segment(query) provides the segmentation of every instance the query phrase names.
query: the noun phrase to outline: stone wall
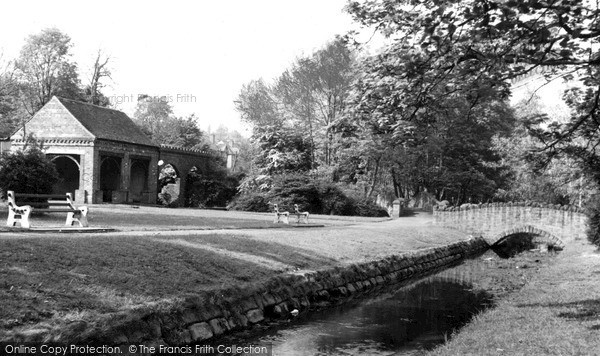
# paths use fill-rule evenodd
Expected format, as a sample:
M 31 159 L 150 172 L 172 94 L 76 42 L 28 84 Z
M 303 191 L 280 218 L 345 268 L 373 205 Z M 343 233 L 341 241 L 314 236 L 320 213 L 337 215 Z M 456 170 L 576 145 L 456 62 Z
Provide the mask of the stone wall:
M 185 199 L 187 195 L 187 176 L 192 167 L 196 167 L 200 172 L 207 172 L 209 168 L 209 161 L 217 158 L 219 154 L 218 152 L 210 150 L 199 150 L 187 149 L 163 145 L 160 148 L 160 154 L 159 159 L 163 161 L 164 165 L 171 164 L 176 170 L 180 179 L 179 184 L 179 205 L 183 205 Z
M 135 144 L 121 142 L 102 140 L 95 141 L 94 159 L 93 170 L 93 189 L 90 194 L 92 198 L 91 202 L 98 203 L 102 203 L 102 197 L 100 184 L 101 162 L 100 162 L 102 155 L 113 155 L 121 158 L 121 175 L 120 190 L 124 192 L 122 201 L 114 201 L 118 203 L 132 202 L 129 192 L 131 183 L 131 163 L 133 159 L 143 159 L 149 161 L 148 174 L 148 201 L 143 202 L 152 204 L 156 203 L 158 178 L 158 168 L 159 152 L 158 147 L 152 146 L 146 146 Z
M 583 209 L 573 206 L 566 206 L 529 202 L 511 202 L 507 203 L 466 204 L 461 207 L 435 207 L 434 214 L 436 224 L 456 229 L 474 235 L 483 236 L 490 245 L 511 234 L 521 232 L 528 232 L 545 236 L 558 240 L 560 244 L 579 239 L 585 239 L 587 226 L 587 218 Z
M 73 323 L 57 332 L 14 336 L 14 341 L 29 342 L 46 342 L 117 345 L 121 344 L 176 345 L 210 342 L 220 335 L 250 328 L 255 324 L 262 324 L 290 318 L 290 312 L 295 309 L 301 313 L 339 303 L 386 288 L 392 288 L 397 284 L 411 282 L 440 270 L 456 264 L 466 257 L 482 253 L 490 247 L 481 237 L 445 246 L 421 250 L 394 256 L 379 261 L 352 265 L 348 267 L 308 273 L 303 275 L 289 275 L 276 277 L 261 286 L 227 299 L 216 296 L 207 301 L 205 297 L 191 298 L 175 310 L 161 311 L 133 311 L 114 316 L 100 324 L 92 327 L 84 322 Z

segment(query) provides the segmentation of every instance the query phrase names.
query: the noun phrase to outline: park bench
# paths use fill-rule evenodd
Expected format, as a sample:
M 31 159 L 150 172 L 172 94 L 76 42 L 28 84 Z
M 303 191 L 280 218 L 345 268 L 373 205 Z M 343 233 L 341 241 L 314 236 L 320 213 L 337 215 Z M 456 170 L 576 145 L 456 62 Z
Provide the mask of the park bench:
M 294 204 L 295 211 L 294 213 L 297 217 L 297 223 L 299 223 L 301 222 L 301 218 L 304 218 L 305 223 L 308 224 L 309 222 L 309 212 L 302 212 L 299 210 L 299 206 L 298 204 Z
M 62 194 L 36 194 L 16 193 L 12 191 L 7 191 L 8 201 L 8 213 L 7 226 L 14 227 L 18 222 L 22 228 L 31 228 L 30 218 L 31 212 L 50 213 L 67 213 L 65 225 L 70 227 L 76 223 L 83 227 L 87 227 L 88 223 L 87 218 L 88 210 L 87 206 L 75 207 L 70 193 Z
M 274 222 L 277 223 L 281 222 L 287 224 L 289 224 L 289 212 L 285 211 L 281 211 L 280 213 L 279 209 L 278 204 L 273 204 L 274 206 L 274 210 L 276 218 Z M 285 218 L 285 220 L 282 220 L 282 218 Z

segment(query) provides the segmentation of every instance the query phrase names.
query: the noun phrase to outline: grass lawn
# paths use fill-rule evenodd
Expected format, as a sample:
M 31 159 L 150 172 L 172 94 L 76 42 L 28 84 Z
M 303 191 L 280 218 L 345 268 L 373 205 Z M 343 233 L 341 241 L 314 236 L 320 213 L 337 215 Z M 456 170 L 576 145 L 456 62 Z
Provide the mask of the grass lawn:
M 287 228 L 289 225 L 273 223 L 274 218 L 273 214 L 215 210 L 192 209 L 186 208 L 173 209 L 154 206 L 142 206 L 99 204 L 89 206 L 88 220 L 91 227 L 107 227 L 125 231 L 192 230 L 217 229 L 238 229 Z M 367 222 L 385 221 L 389 218 L 376 218 L 311 215 L 311 224 L 344 225 Z M 59 227 L 65 224 L 66 213 L 51 213 L 53 214 L 33 215 L 30 220 L 33 227 L 46 227 L 50 226 Z M 8 231 L 3 227 L 7 217 L 7 207 L 0 202 L 0 231 Z M 292 225 L 296 220 L 289 218 Z
M 321 268 L 330 266 L 335 262 L 311 252 L 292 252 L 288 247 L 280 244 L 243 241 L 231 235 L 208 235 L 191 238 L 162 238 L 131 236 L 82 236 L 53 234 L 39 237 L 14 237 L 0 239 L 0 262 L 0 299 L 2 303 L 0 310 L 0 327 L 4 329 L 26 324 L 34 324 L 45 319 L 55 318 L 68 320 L 89 317 L 81 314 L 103 314 L 156 303 L 170 303 L 206 290 L 264 280 L 274 275 L 298 268 Z M 225 251 L 234 257 L 220 252 Z
M 359 261 L 372 260 L 414 249 L 450 243 L 468 237 L 458 232 L 427 226 L 430 216 L 382 222 L 378 219 L 362 219 L 360 223 L 350 220 L 337 219 L 333 227 L 303 229 L 239 229 L 245 227 L 272 226 L 271 216 L 265 215 L 179 209 L 175 215 L 170 209 L 98 209 L 96 216 L 110 226 L 132 226 L 119 232 L 90 234 L 30 233 L 0 232 L 0 338 L 14 330 L 50 327 L 77 320 L 92 321 L 115 312 L 134 308 L 161 307 L 176 304 L 187 297 L 232 287 L 242 287 L 263 282 L 277 275 L 304 270 L 323 269 Z M 229 226 L 237 230 L 193 230 L 200 219 L 207 229 Z
M 245 217 L 238 214 L 227 214 L 227 212 L 221 212 L 221 216 L 215 215 L 208 215 L 201 210 L 179 209 L 143 208 L 139 210 L 130 208 L 112 208 L 104 207 L 92 207 L 88 216 L 88 220 L 91 227 L 107 227 L 127 231 L 174 230 L 197 229 L 220 229 L 243 228 L 281 228 L 284 224 L 273 224 L 272 219 L 258 219 L 253 216 Z M 44 227 L 51 226 L 58 227 L 64 225 L 66 214 L 62 213 L 51 213 L 53 214 L 35 215 L 30 218 L 31 225 L 37 227 Z M 0 221 L 4 223 L 7 217 L 6 209 L 0 209 Z M 196 212 L 195 215 L 189 212 Z
M 487 311 L 475 317 L 474 321 L 465 327 L 446 344 L 426 354 L 430 356 L 455 355 L 600 355 L 600 253 L 593 247 L 581 241 L 568 246 L 549 265 L 542 269 L 520 291 L 501 300 L 496 308 Z

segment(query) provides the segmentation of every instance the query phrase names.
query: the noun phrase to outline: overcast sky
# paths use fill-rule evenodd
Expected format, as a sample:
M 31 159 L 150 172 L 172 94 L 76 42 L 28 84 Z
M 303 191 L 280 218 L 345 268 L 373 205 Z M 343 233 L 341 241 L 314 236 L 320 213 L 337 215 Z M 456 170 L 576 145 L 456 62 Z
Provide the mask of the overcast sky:
M 94 2 L 70 1 L 19 1 L 3 2 L 0 26 L 0 47 L 7 59 L 16 57 L 27 36 L 48 27 L 55 27 L 72 37 L 74 58 L 79 65 L 82 83 L 88 82 L 88 73 L 98 48 L 111 56 L 112 81 L 103 92 L 114 100 L 125 101 L 119 108 L 132 116 L 134 103 L 127 102 L 143 93 L 171 98 L 177 116 L 197 113 L 200 125 L 205 131 L 210 123 L 213 129 L 222 124 L 239 131 L 242 127 L 233 103 L 243 84 L 261 77 L 270 80 L 287 68 L 297 56 L 312 53 L 334 37 L 356 27 L 343 9 L 347 0 L 275 0 L 181 1 L 158 2 L 148 1 L 116 1 L 106 0 Z

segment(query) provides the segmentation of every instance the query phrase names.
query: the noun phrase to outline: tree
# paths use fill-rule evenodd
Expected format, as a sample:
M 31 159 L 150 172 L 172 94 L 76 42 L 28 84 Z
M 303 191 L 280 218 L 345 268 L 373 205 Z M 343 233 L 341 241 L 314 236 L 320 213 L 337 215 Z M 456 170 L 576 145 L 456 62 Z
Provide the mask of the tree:
M 598 81 L 594 79 L 600 59 L 594 46 L 600 36 L 598 4 L 586 1 L 547 2 L 536 0 L 521 1 L 479 0 L 459 1 L 425 1 L 419 2 L 379 0 L 360 3 L 352 0 L 346 8 L 359 23 L 380 29 L 393 43 L 372 64 L 373 69 L 365 79 L 367 89 L 356 108 L 360 114 L 371 113 L 383 123 L 388 120 L 392 129 L 396 131 L 400 120 L 413 121 L 440 98 L 465 97 L 469 106 L 474 106 L 485 97 L 506 98 L 509 93 L 509 79 L 528 73 L 543 66 L 549 78 L 564 77 L 578 78 L 583 87 L 571 91 L 571 106 L 575 113 L 569 122 L 539 127 L 540 121 L 535 121 L 530 125 L 544 144 L 542 148 L 550 157 L 563 153 L 580 155 L 591 162 L 598 139 L 597 115 L 599 91 Z M 585 146 L 571 143 L 578 137 L 585 137 Z
M 334 134 L 332 130 L 333 124 L 343 111 L 344 104 L 353 75 L 354 56 L 342 38 L 337 38 L 310 56 L 297 59 L 290 69 L 284 72 L 277 81 L 274 93 L 282 104 L 282 114 L 288 120 L 294 122 L 301 131 L 306 133 L 313 153 L 312 162 L 312 169 L 321 164 L 330 167 L 334 162 Z
M 55 28 L 44 29 L 40 34 L 29 36 L 16 63 L 17 75 L 20 87 L 20 99 L 25 109 L 31 116 L 50 100 L 54 95 L 77 100 L 82 100 L 82 94 L 79 87 L 80 83 L 77 71 L 77 65 L 71 59 L 70 50 L 72 46 L 70 37 Z
M 139 95 L 133 119 L 152 140 L 157 143 L 167 143 L 169 134 L 168 136 L 167 130 L 172 117 L 173 109 L 166 97 L 155 97 L 147 95 Z
M 197 118 L 194 114 L 190 115 L 186 118 L 181 117 L 177 119 L 173 114 L 172 107 L 166 97 L 155 97 L 147 95 L 142 95 L 138 97 L 138 101 L 134 115 L 134 121 L 155 143 L 176 146 L 184 148 L 202 149 L 204 145 L 202 142 L 203 134 L 197 125 Z
M 92 72 L 89 83 L 84 90 L 87 102 L 96 105 L 104 106 L 105 107 L 110 105 L 108 98 L 101 93 L 101 90 L 104 86 L 101 79 L 106 78 L 111 79 L 111 73 L 108 64 L 110 60 L 110 56 L 103 56 L 102 51 L 98 50 L 96 58 L 92 68 Z
M 518 115 L 517 125 L 511 136 L 496 138 L 494 144 L 495 150 L 499 152 L 505 165 L 511 167 L 508 178 L 509 182 L 506 189 L 497 193 L 498 198 L 507 201 L 521 201 L 526 200 L 543 201 L 555 204 L 572 204 L 581 206 L 585 196 L 590 196 L 593 192 L 593 183 L 578 166 L 577 161 L 570 157 L 564 157 L 556 158 L 542 169 L 535 166 L 535 161 L 528 160 L 527 156 L 532 152 L 540 151 L 542 144 L 528 133 L 526 126 L 528 118 L 539 116 L 545 116 L 547 110 L 537 94 L 531 93 L 514 107 Z
M 2 54 L 0 52 L 0 138 L 6 137 L 15 131 L 18 125 L 18 119 L 16 114 L 18 109 L 18 87 L 15 75 L 14 63 L 11 61 L 5 61 Z
M 274 125 L 282 125 L 283 119 L 279 114 L 276 100 L 272 94 L 272 88 L 265 83 L 262 79 L 250 81 L 248 84 L 243 85 L 237 100 L 234 101 L 235 108 L 240 114 L 242 121 L 253 125 L 253 130 L 260 130 L 261 126 Z
M 462 95 L 468 98 L 468 105 L 475 104 L 486 96 L 505 98 L 509 92 L 508 80 L 528 73 L 540 67 L 545 68 L 549 79 L 565 77 L 579 80 L 582 87 L 571 90 L 569 103 L 573 109 L 573 116 L 568 122 L 539 126 L 540 120 L 534 121 L 529 126 L 543 143 L 542 149 L 550 158 L 563 153 L 582 157 L 588 166 L 597 160 L 596 146 L 600 143 L 597 116 L 600 93 L 596 72 L 600 59 L 595 45 L 600 37 L 599 11 L 598 4 L 588 1 L 543 1 L 539 0 L 517 1 L 485 0 L 453 1 L 425 1 L 419 2 L 380 0 L 360 3 L 352 0 L 347 8 L 357 22 L 376 27 L 391 39 L 392 45 L 382 54 L 382 58 L 397 59 L 400 63 L 390 67 L 382 65 L 370 74 L 369 93 L 376 96 L 383 92 L 379 105 L 374 108 L 374 114 L 383 117 L 387 110 L 396 107 L 394 120 L 413 120 L 437 98 L 429 95 L 432 89 L 439 89 L 436 95 L 447 97 Z M 403 81 L 391 83 L 388 77 L 400 74 Z M 356 109 L 367 111 L 371 99 Z M 584 138 L 584 142 L 574 143 L 578 137 Z
M 295 167 L 303 169 L 316 169 L 321 166 L 330 166 L 335 164 L 336 141 L 333 125 L 343 111 L 345 98 L 353 75 L 352 68 L 354 61 L 354 56 L 340 37 L 336 39 L 311 55 L 299 58 L 270 85 L 261 80 L 253 81 L 243 86 L 235 105 L 242 119 L 253 125 L 253 138 L 264 150 L 269 159 L 260 158 L 260 163 L 269 165 L 267 170 L 271 171 L 273 167 Z M 284 163 L 284 159 L 290 159 L 289 165 Z M 309 159 L 309 166 L 305 165 L 305 159 Z M 277 139 L 282 139 L 282 142 L 273 142 Z
M 204 145 L 203 142 L 203 134 L 197 125 L 197 118 L 193 113 L 186 118 L 170 118 L 168 127 L 165 128 L 165 137 L 164 144 L 193 149 L 202 149 Z

